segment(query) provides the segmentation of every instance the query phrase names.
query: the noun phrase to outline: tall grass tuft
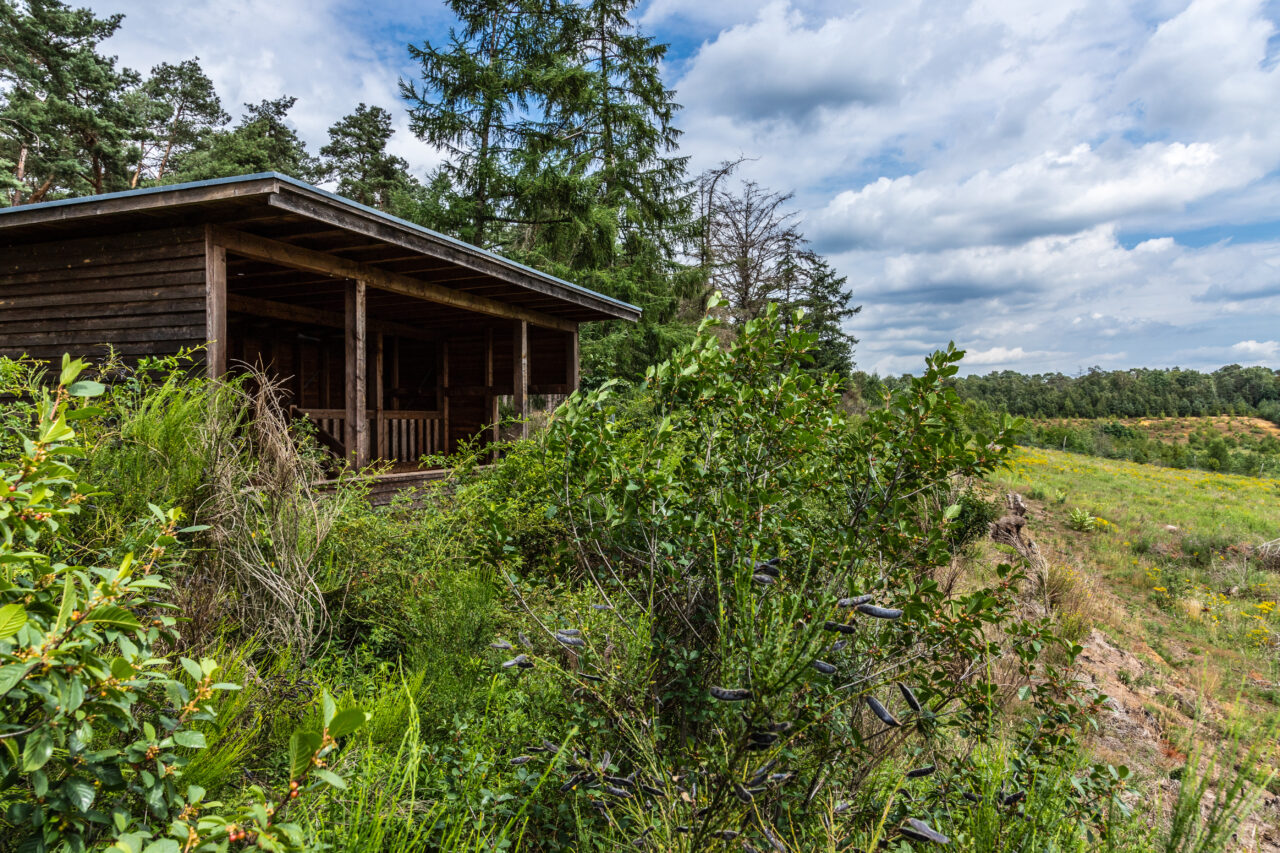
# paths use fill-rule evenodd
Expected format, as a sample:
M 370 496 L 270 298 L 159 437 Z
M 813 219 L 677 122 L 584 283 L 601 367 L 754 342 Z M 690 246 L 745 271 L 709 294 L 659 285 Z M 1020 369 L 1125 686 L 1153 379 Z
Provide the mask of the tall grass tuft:
M 1268 745 L 1276 735 L 1275 725 L 1249 735 L 1250 747 L 1244 751 L 1243 742 L 1246 735 L 1240 723 L 1233 728 L 1229 741 L 1206 759 L 1203 746 L 1197 744 L 1189 751 L 1187 761 L 1182 770 L 1178 792 L 1174 801 L 1169 827 L 1163 839 L 1162 853 L 1221 853 L 1231 844 L 1240 826 L 1257 805 L 1271 777 L 1260 772 Z M 1230 757 L 1230 761 L 1222 762 L 1223 757 Z

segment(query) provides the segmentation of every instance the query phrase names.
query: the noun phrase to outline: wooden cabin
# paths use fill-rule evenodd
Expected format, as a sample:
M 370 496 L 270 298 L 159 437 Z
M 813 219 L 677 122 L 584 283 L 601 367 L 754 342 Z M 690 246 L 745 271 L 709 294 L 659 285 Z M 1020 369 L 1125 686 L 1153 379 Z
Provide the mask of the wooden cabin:
M 614 319 L 636 321 L 640 309 L 279 174 L 267 173 L 0 209 L 0 355 L 59 359 L 64 352 L 85 356 L 107 343 L 128 360 L 203 345 L 204 364 L 211 376 L 253 365 L 278 377 L 297 416 L 312 419 L 322 440 L 359 467 L 381 458 L 401 471 L 416 469 L 422 455 L 454 452 L 461 441 L 497 436 L 500 399 L 508 399 L 518 417 L 526 413 L 530 395 L 566 394 L 578 385 L 578 332 L 580 323 Z

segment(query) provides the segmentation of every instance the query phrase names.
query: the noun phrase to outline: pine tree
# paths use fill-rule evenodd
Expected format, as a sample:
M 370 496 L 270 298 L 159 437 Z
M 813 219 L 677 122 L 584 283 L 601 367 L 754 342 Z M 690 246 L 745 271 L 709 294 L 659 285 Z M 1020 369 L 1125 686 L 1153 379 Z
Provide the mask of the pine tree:
M 206 142 L 211 134 L 231 120 L 224 110 L 212 82 L 201 68 L 198 57 L 177 64 L 161 63 L 153 68 L 148 79 L 130 95 L 140 118 L 137 128 L 130 186 L 163 180 L 174 162 Z
M 106 192 L 124 187 L 127 172 L 125 143 L 136 121 L 124 93 L 139 81 L 135 72 L 115 69 L 115 59 L 98 54 L 97 45 L 117 31 L 123 16 L 118 14 L 99 19 L 89 9 L 73 9 L 59 0 L 0 0 L 0 82 L 4 100 L 0 105 L 0 156 L 5 170 L 4 183 L 9 204 L 36 203 L 56 196 Z
M 179 159 L 176 169 L 166 177 L 173 182 L 200 180 L 271 171 L 310 181 L 317 179 L 318 165 L 298 135 L 286 122 L 288 113 L 296 102 L 296 98 L 285 96 L 274 100 L 264 100 L 257 104 L 245 104 L 246 113 L 234 129 L 209 134 L 206 144 L 187 153 Z
M 391 126 L 391 114 L 380 107 L 360 103 L 354 112 L 344 117 L 329 128 L 329 143 L 320 149 L 321 170 L 326 180 L 336 180 L 338 193 L 362 204 L 394 213 L 405 203 L 405 196 L 413 191 L 415 182 L 408 171 L 408 163 L 402 158 L 389 154 L 386 149 L 394 130 Z

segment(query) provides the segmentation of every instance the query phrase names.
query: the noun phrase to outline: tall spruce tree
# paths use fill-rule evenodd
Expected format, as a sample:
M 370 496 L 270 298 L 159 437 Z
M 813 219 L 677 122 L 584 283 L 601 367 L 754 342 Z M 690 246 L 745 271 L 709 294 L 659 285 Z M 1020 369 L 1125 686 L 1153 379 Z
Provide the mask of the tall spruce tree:
M 634 378 L 688 339 L 688 325 L 677 320 L 678 310 L 700 292 L 700 270 L 680 262 L 678 252 L 692 224 L 689 186 L 685 178 L 687 158 L 678 156 L 675 93 L 664 85 L 658 69 L 668 47 L 637 31 L 630 17 L 636 0 L 584 0 L 562 5 L 561 58 L 548 91 L 548 114 L 554 133 L 547 138 L 548 151 L 537 152 L 537 162 L 556 163 L 555 183 L 560 193 L 549 195 L 561 214 L 528 215 L 535 222 L 527 242 L 532 261 L 595 289 L 639 305 L 644 311 L 640 324 L 593 324 L 582 337 L 584 376 L 601 374 Z
M 663 84 L 658 69 L 668 47 L 636 31 L 629 17 L 636 0 L 587 0 L 562 6 L 562 68 L 548 94 L 548 113 L 555 132 L 547 141 L 555 149 L 542 155 L 558 159 L 574 193 L 584 196 L 587 203 L 577 205 L 587 216 L 554 218 L 545 239 L 550 257 L 573 268 L 597 269 L 651 263 L 657 258 L 674 257 L 673 231 L 687 223 L 690 209 L 684 175 L 687 158 L 675 156 L 680 131 L 672 124 L 678 107 L 673 92 Z
M 225 112 L 212 82 L 200 66 L 198 57 L 177 64 L 161 63 L 153 68 L 147 80 L 130 95 L 139 117 L 134 141 L 133 164 L 130 186 L 137 186 L 141 183 L 162 181 L 178 159 L 207 142 L 210 135 L 230 121 L 230 116 Z
M 0 158 L 7 204 L 35 203 L 59 196 L 100 193 L 123 188 L 127 179 L 127 142 L 136 119 L 124 94 L 139 81 L 136 73 L 115 68 L 115 59 L 98 54 L 98 44 L 116 32 L 124 16 L 118 14 L 100 18 L 88 9 L 75 9 L 58 0 L 0 0 Z
M 402 158 L 389 154 L 386 149 L 394 130 L 391 126 L 392 115 L 385 109 L 360 103 L 354 112 L 343 117 L 328 129 L 329 142 L 320 149 L 321 171 L 326 180 L 336 180 L 338 193 L 363 204 L 397 214 L 416 185 L 408 170 L 408 163 Z
M 451 184 L 444 225 L 464 240 L 485 248 L 500 245 L 513 225 L 523 224 L 512 203 L 519 198 L 524 209 L 544 207 L 529 200 L 549 191 L 538 172 L 529 168 L 531 151 L 545 150 L 547 89 L 558 59 L 556 47 L 561 25 L 559 0 L 449 0 L 448 5 L 459 20 L 444 45 L 409 45 L 409 53 L 420 68 L 421 82 L 400 80 L 401 92 L 408 103 L 412 129 L 420 138 L 443 149 L 449 158 L 441 171 Z

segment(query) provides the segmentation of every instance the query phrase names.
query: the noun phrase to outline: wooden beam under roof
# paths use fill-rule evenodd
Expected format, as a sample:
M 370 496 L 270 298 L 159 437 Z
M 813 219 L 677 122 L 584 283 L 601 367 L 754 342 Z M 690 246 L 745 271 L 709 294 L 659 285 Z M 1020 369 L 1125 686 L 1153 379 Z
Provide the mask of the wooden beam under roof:
M 255 259 L 342 278 L 363 280 L 369 286 L 469 311 L 530 323 L 547 328 L 569 331 L 577 330 L 577 322 L 479 296 L 469 294 L 368 265 L 234 230 L 218 227 L 213 230 L 217 244 L 230 252 Z

